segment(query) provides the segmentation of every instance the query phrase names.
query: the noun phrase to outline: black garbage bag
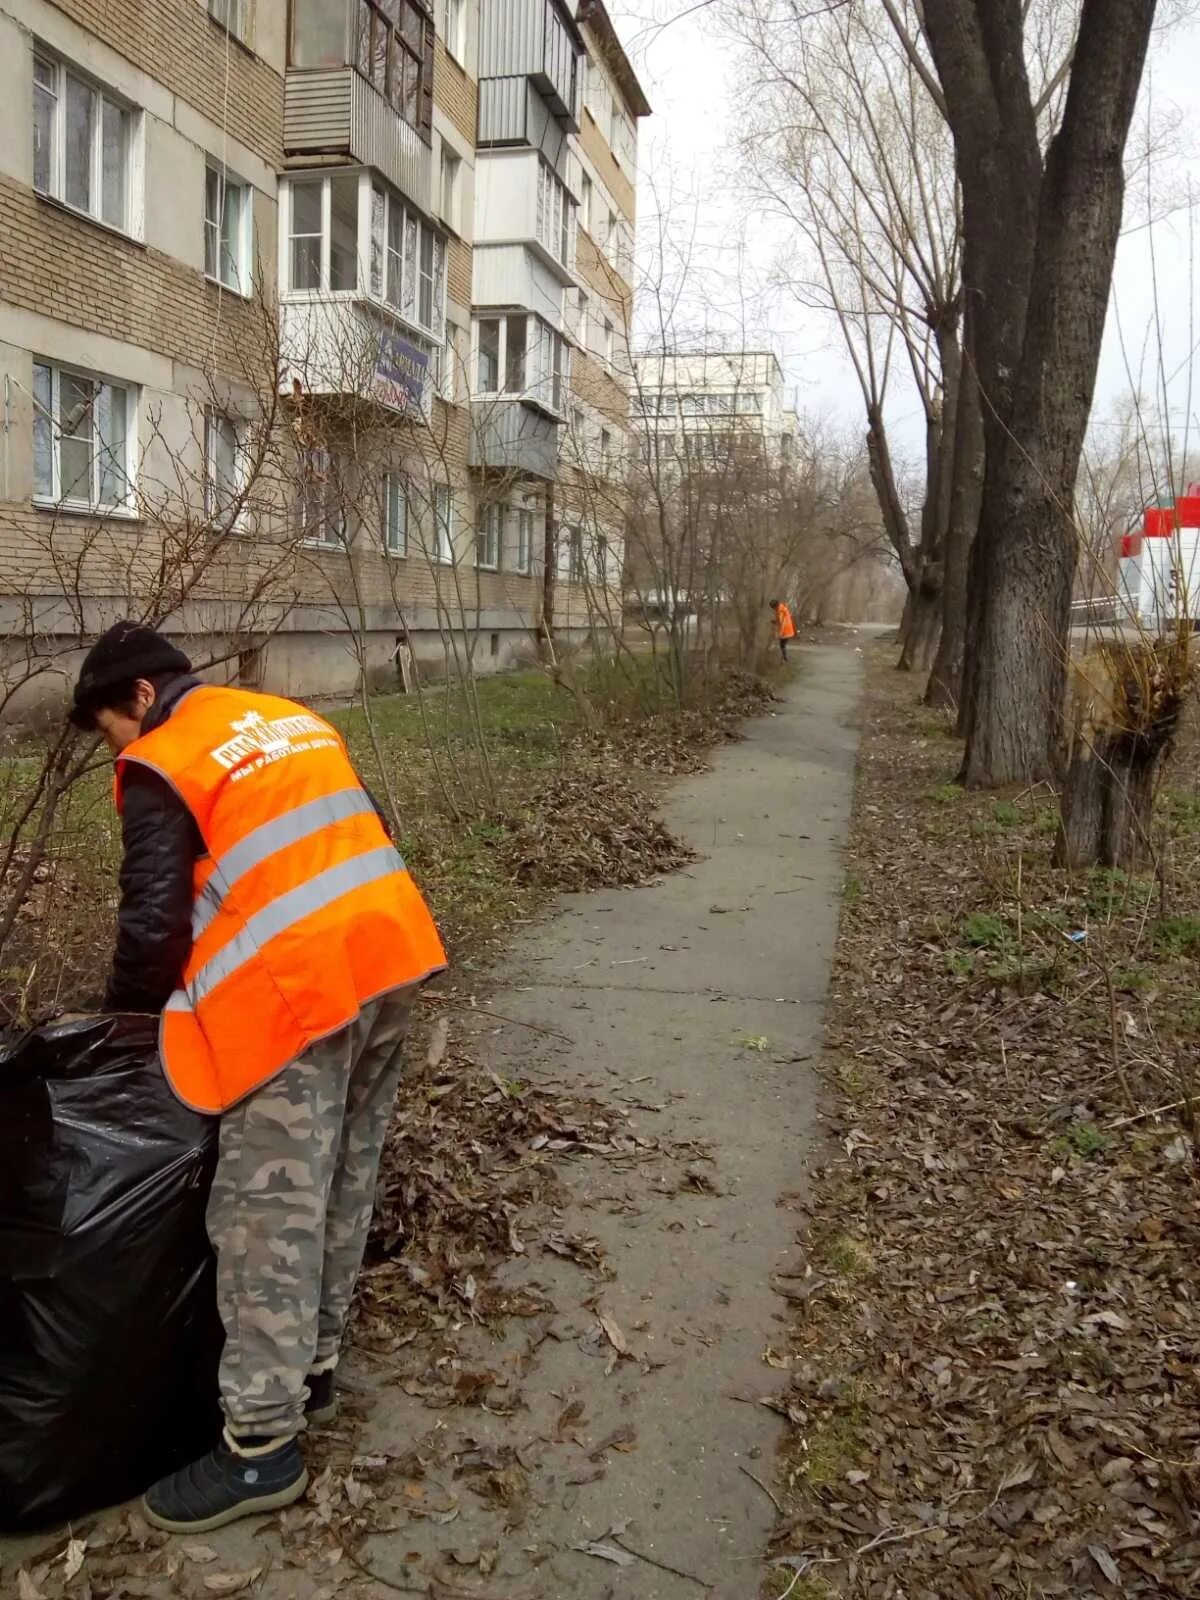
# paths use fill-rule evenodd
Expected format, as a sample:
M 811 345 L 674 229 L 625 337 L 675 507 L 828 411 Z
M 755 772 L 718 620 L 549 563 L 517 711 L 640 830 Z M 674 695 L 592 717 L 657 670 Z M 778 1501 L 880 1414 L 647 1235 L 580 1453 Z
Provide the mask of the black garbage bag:
M 211 1447 L 219 1431 L 216 1372 L 222 1336 L 216 1310 L 212 1257 L 203 1219 L 216 1156 L 217 1122 L 181 1105 L 159 1067 L 155 1017 L 103 1016 L 61 1021 L 32 1031 L 0 1053 L 0 1525 L 8 1529 L 46 1524 L 119 1502 Z

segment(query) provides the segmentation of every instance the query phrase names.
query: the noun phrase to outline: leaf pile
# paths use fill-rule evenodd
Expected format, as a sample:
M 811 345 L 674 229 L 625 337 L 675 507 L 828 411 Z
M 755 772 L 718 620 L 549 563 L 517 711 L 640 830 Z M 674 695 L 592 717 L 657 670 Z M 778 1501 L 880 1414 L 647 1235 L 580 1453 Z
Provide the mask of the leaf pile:
M 917 1600 L 1004 1596 L 1195 1596 L 1200 1568 L 1200 1231 L 1191 1145 L 1171 1118 L 1146 1114 L 1173 1098 L 1154 1062 L 1170 1055 L 1170 1030 L 1153 1027 L 1195 983 L 1195 960 L 1158 964 L 1147 1016 L 1133 996 L 1136 955 L 1146 953 L 1147 904 L 1098 916 L 1095 884 L 1050 871 L 1046 794 L 1006 801 L 947 792 L 957 750 L 912 703 L 912 687 L 878 659 L 872 673 L 829 1032 L 835 1154 L 813 1179 L 806 1279 L 779 1291 L 803 1307 L 787 1354 L 770 1362 L 792 1368 L 791 1390 L 769 1402 L 789 1418 L 781 1520 L 773 1544 L 773 1592 Z M 1184 875 L 1173 923 L 1192 927 L 1198 880 Z
M 585 1249 L 553 1232 L 551 1208 L 562 1198 L 553 1163 L 580 1153 L 622 1163 L 641 1160 L 657 1152 L 658 1143 L 633 1131 L 621 1109 L 561 1092 L 542 1082 L 514 1082 L 482 1069 L 457 1047 L 443 1059 L 435 1048 L 405 1079 L 383 1155 L 366 1271 L 360 1287 L 366 1335 L 376 1347 L 404 1342 L 417 1331 L 442 1328 L 451 1320 L 525 1314 L 545 1306 L 515 1303 L 489 1281 L 497 1265 L 532 1248 L 546 1248 L 561 1256 Z
M 561 775 L 550 782 L 522 819 L 512 826 L 502 847 L 516 883 L 553 892 L 576 892 L 596 887 L 635 885 L 694 860 L 694 852 L 671 834 L 656 813 L 654 798 L 616 767 Z

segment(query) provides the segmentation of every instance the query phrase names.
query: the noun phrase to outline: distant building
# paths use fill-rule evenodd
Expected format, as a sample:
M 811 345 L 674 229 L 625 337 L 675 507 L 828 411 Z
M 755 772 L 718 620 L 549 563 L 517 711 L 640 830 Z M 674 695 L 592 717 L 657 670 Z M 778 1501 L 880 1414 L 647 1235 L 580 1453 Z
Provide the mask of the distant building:
M 783 373 L 778 358 L 770 351 L 641 354 L 634 359 L 634 414 L 652 453 L 703 463 L 719 462 L 733 448 L 761 451 L 765 460 L 779 464 L 793 459 L 798 448 L 799 420 L 796 411 L 788 405 Z

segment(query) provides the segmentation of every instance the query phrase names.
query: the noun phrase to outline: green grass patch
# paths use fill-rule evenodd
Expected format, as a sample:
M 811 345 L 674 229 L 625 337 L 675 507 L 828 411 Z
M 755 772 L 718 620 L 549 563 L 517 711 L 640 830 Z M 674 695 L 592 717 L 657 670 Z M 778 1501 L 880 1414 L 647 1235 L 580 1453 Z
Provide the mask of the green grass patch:
M 856 1279 L 865 1275 L 871 1268 L 871 1258 L 865 1246 L 847 1232 L 836 1232 L 821 1241 L 816 1252 L 824 1269 L 830 1273 L 843 1278 Z
M 1200 955 L 1200 917 L 1186 916 L 1174 916 L 1156 922 L 1153 929 L 1153 938 L 1156 947 L 1169 955 L 1179 957 L 1195 957 Z
M 928 791 L 926 798 L 938 805 L 950 805 L 962 798 L 965 792 L 960 785 L 953 783 L 946 783 Z
M 993 913 L 975 912 L 964 919 L 961 930 L 962 940 L 971 948 L 998 950 L 1006 948 L 1011 943 L 1011 933 L 1003 919 Z
M 1074 1125 L 1070 1130 L 1068 1136 L 1071 1147 L 1077 1155 L 1086 1160 L 1094 1159 L 1106 1153 L 1111 1145 L 1112 1141 L 1110 1136 L 1102 1132 L 1091 1122 Z
M 804 1451 L 800 1464 L 802 1477 L 812 1489 L 829 1488 L 843 1481 L 847 1472 L 854 1468 L 862 1453 L 862 1433 L 866 1415 L 860 1388 L 851 1385 L 833 1414 L 817 1423 L 805 1436 Z

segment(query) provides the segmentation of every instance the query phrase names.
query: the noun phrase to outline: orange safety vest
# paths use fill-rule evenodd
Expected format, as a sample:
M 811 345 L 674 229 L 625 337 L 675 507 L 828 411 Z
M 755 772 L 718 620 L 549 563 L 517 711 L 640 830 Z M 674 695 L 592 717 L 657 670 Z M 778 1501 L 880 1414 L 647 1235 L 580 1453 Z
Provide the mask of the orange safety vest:
M 778 639 L 789 639 L 795 636 L 796 631 L 790 610 L 786 603 L 780 602 L 775 609 L 776 631 Z
M 207 849 L 194 868 L 193 947 L 178 989 L 161 1016 L 160 1049 L 167 1078 L 180 1099 L 200 1112 L 220 1113 L 260 1087 L 315 1043 L 349 1025 L 367 1001 L 427 977 L 447 964 L 431 915 L 352 766 L 340 736 L 331 725 L 293 701 L 231 688 L 200 686 L 186 692 L 167 721 L 131 743 L 116 760 L 116 797 L 120 809 L 124 769 L 135 762 L 158 772 L 184 800 Z

